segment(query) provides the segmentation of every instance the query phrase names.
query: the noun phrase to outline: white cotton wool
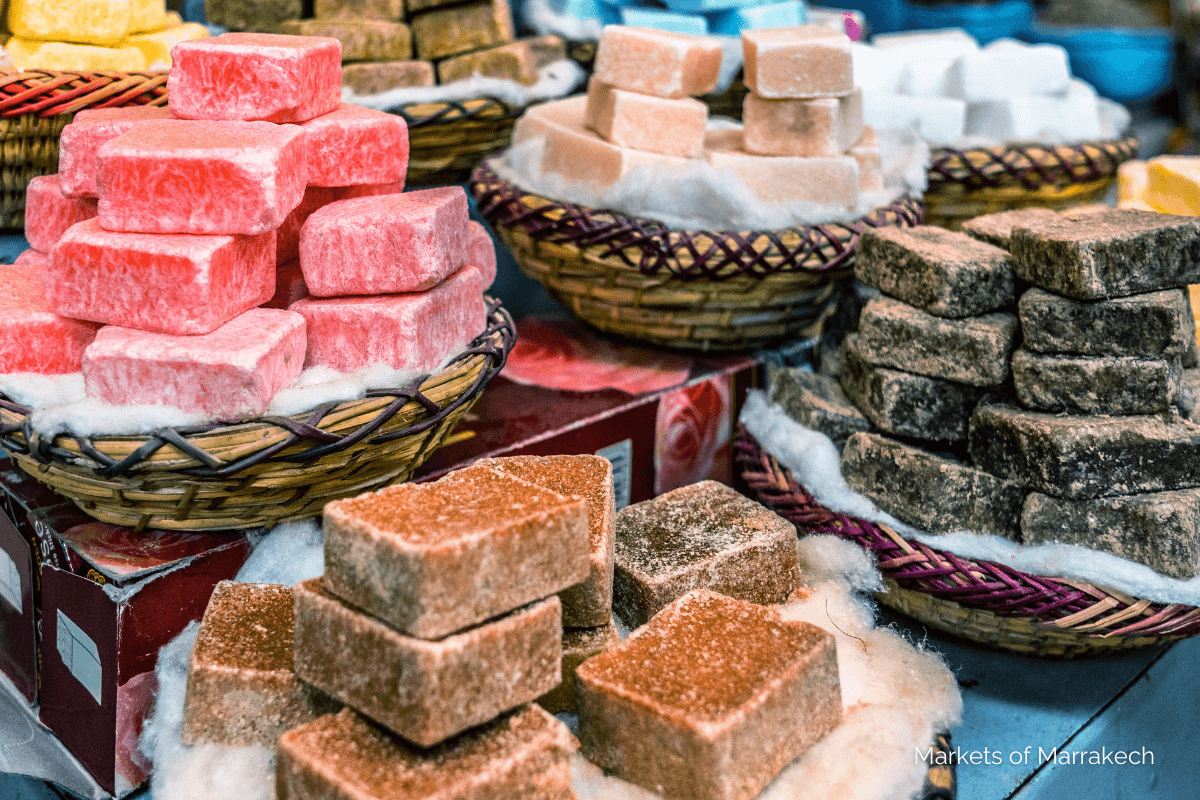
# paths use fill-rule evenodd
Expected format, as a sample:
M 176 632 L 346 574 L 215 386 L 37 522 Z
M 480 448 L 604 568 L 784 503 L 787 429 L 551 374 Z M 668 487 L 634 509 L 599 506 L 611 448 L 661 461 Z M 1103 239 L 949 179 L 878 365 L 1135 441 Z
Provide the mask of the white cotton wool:
M 247 583 L 265 583 L 293 586 L 300 582 L 323 575 L 324 569 L 323 532 L 318 519 L 306 519 L 278 524 L 258 541 L 250 557 L 237 573 L 235 580 Z

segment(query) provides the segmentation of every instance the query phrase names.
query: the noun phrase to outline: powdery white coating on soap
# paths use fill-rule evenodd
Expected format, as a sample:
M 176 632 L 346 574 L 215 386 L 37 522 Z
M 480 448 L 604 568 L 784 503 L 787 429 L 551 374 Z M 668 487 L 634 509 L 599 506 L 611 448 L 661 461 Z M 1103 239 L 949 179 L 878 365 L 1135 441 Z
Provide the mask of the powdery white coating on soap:
M 1075 545 L 1053 544 L 1022 546 L 1000 537 L 961 532 L 933 535 L 914 529 L 880 510 L 869 500 L 847 487 L 840 470 L 840 459 L 832 442 L 823 434 L 807 429 L 795 422 L 777 405 L 768 403 L 762 391 L 750 390 L 740 420 L 763 448 L 790 470 L 797 481 L 822 505 L 832 510 L 890 526 L 900 534 L 965 558 L 995 561 L 1014 569 L 1032 574 L 1087 581 L 1155 602 L 1200 605 L 1200 577 L 1182 581 L 1159 575 L 1147 566 Z
M 81 110 L 63 130 L 59 142 L 59 176 L 62 190 L 66 195 L 95 197 L 98 192 L 96 181 L 97 168 L 96 157 L 99 147 L 142 122 L 173 119 L 167 107 L 145 106 L 127 106 L 129 107 Z
M 106 326 L 84 355 L 83 371 L 88 395 L 114 404 L 163 404 L 221 419 L 236 419 L 254 416 L 265 410 L 276 392 L 288 384 L 302 371 L 305 351 L 305 320 L 293 312 L 274 309 L 251 309 L 211 333 L 199 336 L 173 336 Z
M 335 187 L 366 184 L 383 184 L 403 181 L 407 172 L 409 149 L 408 127 L 403 118 L 397 115 L 343 103 L 334 111 L 303 123 L 302 127 L 307 153 L 307 181 L 309 185 Z
M 318 209 L 305 222 L 300 233 L 300 262 L 309 291 L 315 297 L 367 296 L 429 290 L 465 263 L 467 243 L 468 203 L 464 189 L 454 186 L 338 201 Z
M 305 317 L 308 331 L 307 366 L 324 365 L 346 373 L 380 361 L 399 370 L 430 371 L 452 351 L 477 337 L 486 327 L 486 309 L 482 294 L 482 278 L 478 269 L 466 265 L 439 285 L 425 292 L 368 297 L 311 298 L 296 302 L 289 308 Z
M 45 282 L 47 303 L 60 315 L 152 332 L 186 335 L 207 334 L 239 314 L 269 301 L 275 291 L 275 233 L 271 231 L 254 236 L 201 236 L 185 234 L 162 235 L 112 232 L 103 229 L 95 219 L 72 226 L 54 249 Z
M 173 63 L 168 80 L 168 96 L 171 110 L 176 116 L 187 119 L 230 120 L 263 120 L 276 123 L 302 122 L 332 111 L 338 107 L 341 90 L 341 43 L 336 39 L 320 37 L 302 37 L 254 33 L 226 33 L 216 37 L 179 43 L 172 51 Z
M 144 122 L 100 147 L 97 156 L 100 223 L 108 230 L 154 233 L 257 234 L 278 228 L 303 197 L 307 177 L 303 135 L 300 127 L 257 122 L 172 120 Z
M 36 252 L 49 253 L 67 230 L 76 224 L 95 217 L 97 213 L 97 200 L 89 198 L 74 198 L 63 195 L 58 174 L 32 178 L 26 190 L 25 215 L 25 235 L 30 245 Z

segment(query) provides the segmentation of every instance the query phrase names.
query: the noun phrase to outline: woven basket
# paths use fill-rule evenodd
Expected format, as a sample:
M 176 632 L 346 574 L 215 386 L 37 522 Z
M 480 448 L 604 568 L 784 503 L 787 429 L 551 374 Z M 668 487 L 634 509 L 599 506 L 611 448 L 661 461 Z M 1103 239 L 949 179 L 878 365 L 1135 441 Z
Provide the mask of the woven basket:
M 461 102 L 424 103 L 404 105 L 392 111 L 408 123 L 410 145 L 409 164 L 406 182 L 411 185 L 439 185 L 463 183 L 482 159 L 500 152 L 509 146 L 514 125 L 525 109 L 489 97 Z
M 475 402 L 490 379 L 501 370 L 516 335 L 512 320 L 496 300 L 490 302 L 487 330 L 440 372 L 418 378 L 403 388 L 370 390 L 362 400 L 324 404 L 309 412 L 289 417 L 262 417 L 240 424 L 215 424 L 163 429 L 149 436 L 57 437 L 51 442 L 38 437 L 29 424 L 29 410 L 0 395 L 0 443 L 23 470 L 76 503 L 84 512 L 102 521 L 144 529 L 195 530 L 260 527 L 319 514 L 325 503 L 405 480 L 429 457 Z
M 163 106 L 167 103 L 166 92 L 167 72 L 125 73 L 108 72 L 98 73 L 27 70 L 22 72 L 0 71 L 0 228 L 21 228 L 24 224 L 25 191 L 32 178 L 57 172 L 59 134 L 79 110 L 141 105 Z
M 736 458 L 742 476 L 757 500 L 792 522 L 804 533 L 830 534 L 859 544 L 874 556 L 887 588 L 877 596 L 879 601 L 930 626 L 976 642 L 1030 656 L 1068 657 L 1105 654 L 1177 641 L 1200 632 L 1200 609 L 1178 604 L 1155 603 L 1081 581 L 1030 575 L 993 562 L 968 560 L 902 537 L 889 527 L 830 511 L 822 506 L 742 428 L 736 443 Z
M 752 349 L 811 330 L 836 298 L 838 279 L 852 273 L 854 247 L 865 227 L 919 225 L 922 213 L 920 202 L 904 198 L 853 223 L 824 225 L 770 232 L 731 232 L 673 231 L 654 221 L 555 201 L 525 192 L 496 175 L 486 160 L 475 172 L 470 185 L 479 208 L 515 256 L 519 266 L 584 321 L 602 331 L 662 346 L 705 351 L 731 351 Z
M 925 200 L 927 224 L 956 229 L 964 222 L 981 215 L 1030 207 L 1061 209 L 1100 201 L 1115 180 L 1118 166 L 1137 156 L 1137 138 L 1129 137 L 1124 139 L 1061 146 L 1013 145 L 965 150 L 940 148 L 933 151 Z

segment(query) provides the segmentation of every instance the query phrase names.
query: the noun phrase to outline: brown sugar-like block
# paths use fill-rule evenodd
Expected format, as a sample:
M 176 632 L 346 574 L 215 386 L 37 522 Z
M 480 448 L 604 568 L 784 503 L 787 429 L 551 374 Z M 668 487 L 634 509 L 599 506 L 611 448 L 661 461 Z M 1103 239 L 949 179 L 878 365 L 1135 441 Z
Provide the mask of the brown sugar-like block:
M 282 732 L 336 709 L 339 704 L 318 690 L 302 683 L 293 672 L 292 655 L 293 621 L 293 592 L 288 586 L 223 581 L 216 586 L 201 623 L 189 664 L 182 734 L 184 744 L 214 743 L 228 746 L 273 745 Z
M 780 369 L 776 374 L 772 390 L 771 400 L 781 406 L 793 420 L 810 429 L 823 433 L 830 438 L 840 451 L 853 434 L 872 430 L 871 423 L 846 396 L 835 378 L 810 372 L 797 367 Z
M 1043 207 L 1034 207 L 1000 212 L 977 217 L 962 223 L 961 231 L 979 240 L 1003 249 L 1009 250 L 1013 230 L 1042 222 L 1060 219 L 1059 212 Z
M 333 18 L 375 19 L 400 22 L 405 20 L 404 0 L 315 0 L 314 5 L 315 17 L 320 19 Z M 223 0 L 223 2 L 234 2 L 234 0 Z
M 412 55 L 412 37 L 408 26 L 399 22 L 371 19 L 330 18 L 300 20 L 282 23 L 282 33 L 293 35 L 337 38 L 342 44 L 342 58 L 343 62 L 362 61 L 396 61 L 410 59 Z
M 1200 425 L 1167 414 L 1140 416 L 1072 416 L 1025 410 L 1000 402 L 983 402 L 976 408 L 970 424 L 969 449 L 973 464 L 987 472 L 1035 490 L 1061 498 L 1074 499 L 1165 491 L 1200 486 Z
M 675 601 L 621 644 L 585 662 L 577 671 L 581 744 L 588 759 L 623 778 L 674 800 L 747 800 L 757 795 L 783 767 L 833 730 L 843 718 L 835 640 L 830 634 L 805 622 L 784 622 L 774 610 L 700 589 Z
M 303 0 L 205 0 L 205 14 L 210 23 L 223 26 L 235 31 L 249 31 L 269 33 L 280 33 L 282 23 L 300 18 L 303 14 Z
M 295 590 L 294 666 L 297 675 L 408 740 L 424 747 L 432 746 L 472 726 L 486 722 L 502 712 L 539 697 L 559 684 L 561 664 L 561 605 L 554 596 L 465 631 L 433 642 L 406 636 L 326 592 L 317 578 L 299 584 Z
M 1180 401 L 1182 370 L 1179 359 L 1145 358 L 1126 356 L 1085 356 L 1036 353 L 1021 347 L 1012 359 L 1013 383 L 1018 400 L 1024 407 L 1053 412 L 1125 415 L 1165 412 Z
M 1187 581 L 1200 573 L 1200 489 L 1185 490 L 1080 500 L 1064 500 L 1032 492 L 1025 503 L 1021 521 L 1024 544 L 1055 542 L 1081 545 L 1143 564 L 1168 577 Z
M 847 484 L 876 503 L 880 508 L 904 522 L 931 533 L 941 534 L 959 531 L 995 535 L 1020 542 L 1020 518 L 1027 491 L 1022 487 L 965 464 L 873 434 L 861 433 L 850 438 L 843 453 L 840 467 Z
M 575 713 L 577 709 L 575 681 L 575 671 L 584 661 L 618 644 L 620 640 L 614 623 L 610 620 L 608 624 L 593 628 L 582 628 L 563 630 L 562 681 L 557 688 L 540 697 L 536 702 L 544 709 L 555 714 L 563 712 Z
M 569 759 L 577 744 L 565 725 L 541 709 L 531 704 L 429 750 L 417 749 L 348 709 L 291 730 L 280 738 L 276 766 L 276 797 L 280 800 L 464 800 L 471 797 L 492 800 L 574 800 L 570 782 Z
M 561 37 L 551 34 L 526 39 L 534 58 L 535 67 L 539 69 L 567 58 L 566 43 Z
M 582 498 L 565 496 L 485 467 L 468 467 L 429 484 L 402 484 L 327 505 L 324 511 L 325 588 L 411 636 L 433 640 L 565 589 L 588 577 L 590 548 L 586 502 Z
M 1110 209 L 1074 219 L 1061 215 L 1056 219 L 1032 223 L 1013 231 L 1011 248 L 1013 269 L 1019 277 L 1053 293 L 1081 300 L 1090 300 L 1131 295 L 1184 286 L 1200 281 L 1200 219 L 1124 209 Z
M 716 481 L 704 481 L 663 494 L 655 499 L 628 506 L 617 514 L 614 592 L 614 614 L 632 628 L 643 624 L 667 605 L 693 589 L 707 589 L 750 602 L 770 604 L 783 602 L 798 585 L 799 569 L 795 526 L 767 509 Z
M 439 82 L 443 84 L 470 78 L 475 75 L 509 80 L 527 85 L 535 84 L 538 78 L 536 61 L 528 40 L 522 40 L 449 58 L 438 64 Z
M 347 64 L 343 66 L 342 85 L 358 95 L 369 95 L 382 93 L 394 89 L 432 86 L 436 84 L 434 65 L 427 61 L 386 61 L 378 62 Z
M 983 314 L 1011 304 L 1015 301 L 1012 271 L 1008 252 L 963 234 L 931 226 L 918 226 L 911 228 L 884 227 L 865 230 L 856 253 L 855 275 L 860 281 L 886 294 L 937 316 L 958 318 Z
M 1003 312 L 959 319 L 949 319 L 933 315 L 891 298 L 873 298 L 863 310 L 859 320 L 858 342 L 861 353 L 868 362 L 921 375 L 984 387 L 999 386 L 1009 377 L 1011 356 L 1020 330 L 1016 315 Z
M 511 10 L 507 0 L 490 0 L 434 10 L 419 14 L 410 19 L 417 56 L 422 59 L 437 59 L 512 42 L 515 36 Z
M 477 464 L 507 473 L 528 482 L 565 495 L 582 497 L 587 505 L 589 537 L 589 573 L 583 581 L 559 592 L 563 607 L 563 625 L 567 628 L 585 628 L 608 625 L 611 619 L 616 510 L 612 466 L 608 460 L 598 456 L 597 455 L 520 456 L 480 460 Z

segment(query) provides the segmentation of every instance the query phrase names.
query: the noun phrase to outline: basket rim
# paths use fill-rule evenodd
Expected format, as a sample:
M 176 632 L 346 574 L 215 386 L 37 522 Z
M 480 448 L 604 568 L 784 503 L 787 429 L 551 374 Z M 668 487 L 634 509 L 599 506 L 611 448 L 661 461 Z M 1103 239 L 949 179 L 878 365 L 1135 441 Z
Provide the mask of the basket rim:
M 174 447 L 193 466 L 158 470 L 198 478 L 229 478 L 264 463 L 306 463 L 361 443 L 377 444 L 421 433 L 438 425 L 473 398 L 503 368 L 517 336 L 512 317 L 499 300 L 486 296 L 487 328 L 438 372 L 418 375 L 407 386 L 368 390 L 362 399 L 327 403 L 291 416 L 261 416 L 248 420 L 161 428 L 150 434 L 81 436 L 60 433 L 50 441 L 38 436 L 31 428 L 31 409 L 21 406 L 0 392 L 0 410 L 14 421 L 5 423 L 0 417 L 0 446 L 42 464 L 60 463 L 78 465 L 83 457 L 92 460 L 91 469 L 101 478 L 129 476 L 163 447 Z M 205 442 L 233 434 L 257 441 L 241 449 L 241 456 L 225 462 L 205 450 Z M 444 405 L 426 396 L 432 389 L 460 372 L 466 374 L 479 370 L 469 386 Z M 431 414 L 402 429 L 379 432 L 386 423 L 414 402 Z M 345 434 L 329 432 L 320 427 L 328 420 L 341 420 L 371 413 L 370 419 Z M 106 445 L 126 450 L 138 444 L 126 457 L 118 458 L 105 452 Z M 77 452 L 62 445 L 73 441 Z
M 1094 140 L 1069 144 L 1051 145 L 1032 142 L 1023 142 L 972 148 L 937 147 L 931 149 L 931 162 L 927 172 L 929 179 L 928 194 L 944 186 L 963 185 L 973 189 L 1017 186 L 1031 191 L 1061 182 L 1059 178 L 1069 175 L 1072 183 L 1114 177 L 1119 164 L 1137 157 L 1139 142 L 1136 136 L 1128 135 L 1120 138 Z M 1083 170 L 1081 175 L 1074 174 L 1076 170 Z
M 1074 579 L 1032 575 L 995 562 L 963 558 L 902 536 L 889 527 L 825 509 L 797 482 L 788 469 L 771 456 L 743 426 L 738 427 L 734 452 L 742 477 L 763 504 L 812 533 L 829 534 L 853 541 L 871 552 L 883 577 L 895 581 L 900 587 L 954 603 L 966 609 L 1004 617 L 1032 619 L 1037 625 L 1090 638 L 1127 638 L 1182 637 L 1200 633 L 1200 608 L 1135 598 L 1117 590 Z M 783 506 L 798 507 L 791 517 Z
M 676 278 L 718 280 L 749 274 L 759 277 L 777 272 L 825 273 L 845 269 L 864 230 L 901 223 L 905 226 L 921 225 L 925 209 L 920 199 L 904 194 L 887 206 L 878 208 L 851 222 L 816 224 L 769 231 L 716 231 L 671 229 L 659 221 L 615 211 L 561 201 L 524 190 L 496 173 L 491 163 L 502 154 L 481 161 L 472 174 L 469 186 L 481 214 L 494 226 L 520 229 L 533 240 L 581 250 L 596 246 L 604 248 L 598 258 L 615 258 L 646 275 L 669 273 Z M 806 264 L 803 255 L 783 260 L 770 271 L 748 267 L 726 269 L 753 241 L 765 238 L 773 242 L 779 252 L 789 251 L 780 240 L 782 236 L 796 236 L 806 245 L 801 251 L 819 251 L 821 243 L 835 240 L 842 244 L 835 256 L 818 265 Z M 721 254 L 716 267 L 705 267 L 698 256 L 716 251 Z M 695 259 L 696 266 L 686 269 L 679 266 L 680 253 Z M 631 248 L 640 252 L 636 261 L 625 252 Z

